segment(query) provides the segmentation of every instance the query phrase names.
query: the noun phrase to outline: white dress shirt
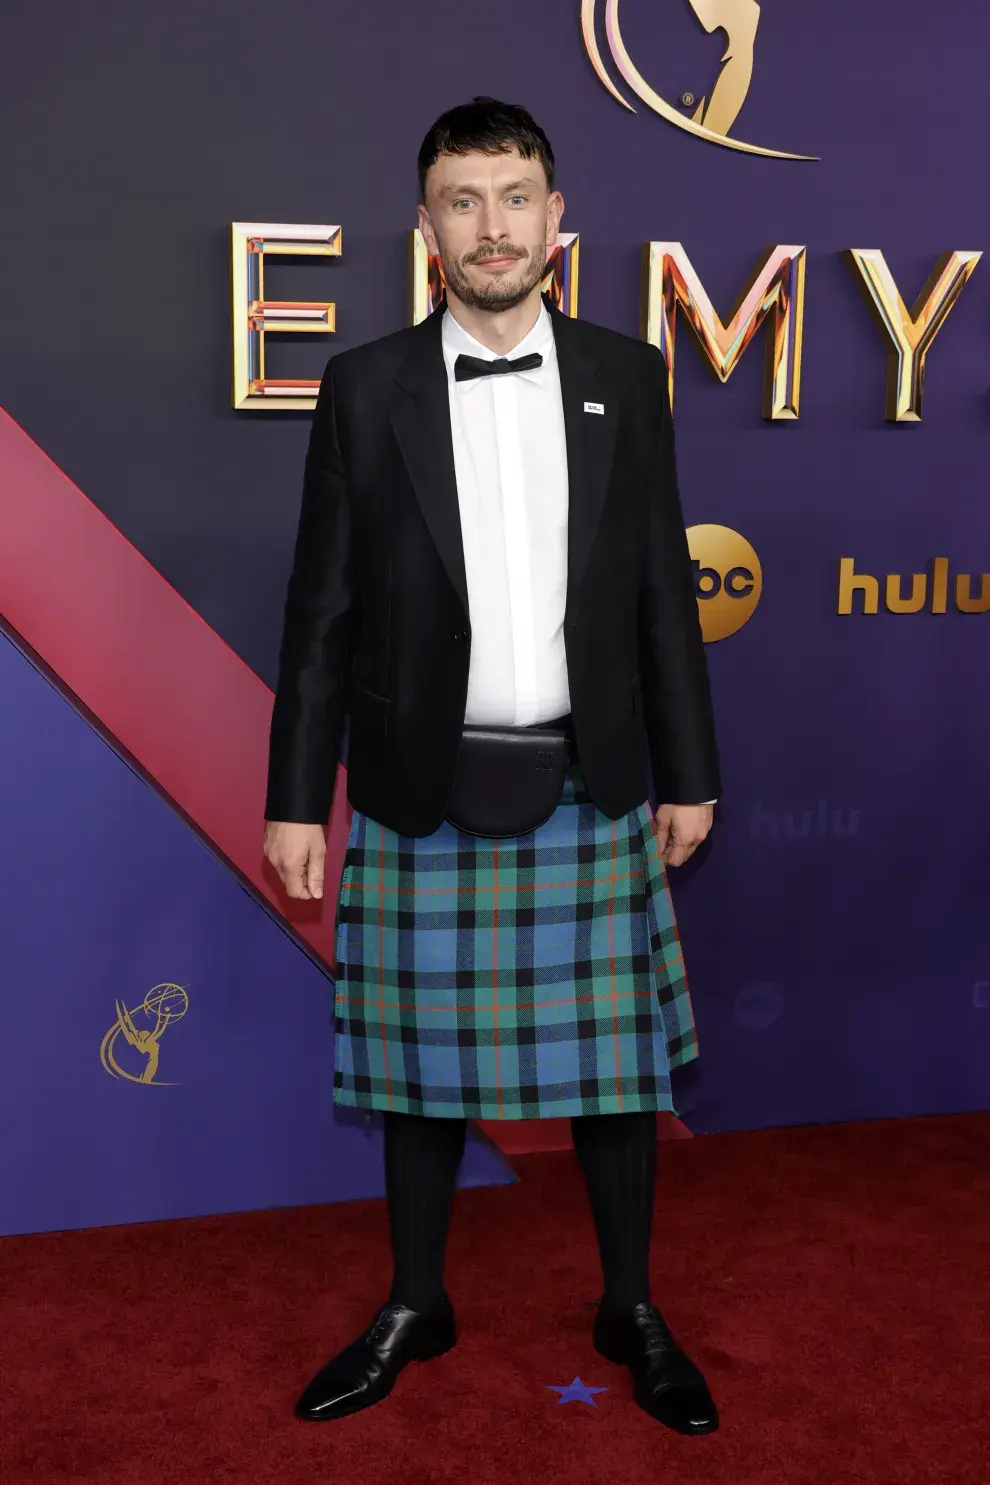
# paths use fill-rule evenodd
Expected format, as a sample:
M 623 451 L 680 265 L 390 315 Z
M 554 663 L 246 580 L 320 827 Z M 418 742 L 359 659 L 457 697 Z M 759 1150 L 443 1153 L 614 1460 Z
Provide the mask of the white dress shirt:
M 506 355 L 511 360 L 537 351 L 543 358 L 540 368 L 456 382 L 453 368 L 459 353 L 494 361 L 498 356 L 471 336 L 447 310 L 441 326 L 448 385 L 454 459 L 471 625 L 471 647 L 465 722 L 520 726 L 552 720 L 570 711 L 563 624 L 566 600 L 568 488 L 565 430 L 555 339 L 548 309 L 543 304 L 533 329 Z
M 506 355 L 512 359 L 538 351 L 544 359 L 540 368 L 455 382 L 454 363 L 460 353 L 494 361 L 498 356 L 473 338 L 447 311 L 442 318 L 442 344 L 447 370 L 453 447 L 472 635 L 465 721 L 520 726 L 552 720 L 570 711 L 563 628 L 566 598 L 568 487 L 564 420 L 553 330 L 547 308 L 541 304 L 539 318 L 525 338 Z

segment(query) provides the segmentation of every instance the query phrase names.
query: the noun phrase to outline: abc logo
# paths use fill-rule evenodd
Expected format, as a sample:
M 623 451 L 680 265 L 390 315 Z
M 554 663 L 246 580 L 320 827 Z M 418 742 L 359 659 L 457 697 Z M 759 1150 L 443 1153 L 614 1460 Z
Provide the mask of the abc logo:
M 703 636 L 706 643 L 724 638 L 738 631 L 754 613 L 762 592 L 762 570 L 755 550 L 745 538 L 730 528 L 718 525 L 699 525 L 688 528 L 687 536 L 694 569 L 696 593 Z

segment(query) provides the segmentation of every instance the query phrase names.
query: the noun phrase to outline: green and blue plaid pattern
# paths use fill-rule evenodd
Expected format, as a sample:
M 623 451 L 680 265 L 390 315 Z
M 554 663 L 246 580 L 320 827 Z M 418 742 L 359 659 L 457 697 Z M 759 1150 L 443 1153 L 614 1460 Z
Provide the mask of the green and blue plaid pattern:
M 533 832 L 500 840 L 470 836 L 445 821 L 428 837 L 401 836 L 355 810 L 352 819 L 337 905 L 334 1098 L 342 1104 L 434 1116 L 464 1116 L 481 1119 L 549 1117 L 629 1111 L 672 1110 L 669 1070 L 697 1056 L 697 1040 L 679 938 L 649 803 L 614 821 L 589 800 L 577 763 L 571 764 L 555 814 Z

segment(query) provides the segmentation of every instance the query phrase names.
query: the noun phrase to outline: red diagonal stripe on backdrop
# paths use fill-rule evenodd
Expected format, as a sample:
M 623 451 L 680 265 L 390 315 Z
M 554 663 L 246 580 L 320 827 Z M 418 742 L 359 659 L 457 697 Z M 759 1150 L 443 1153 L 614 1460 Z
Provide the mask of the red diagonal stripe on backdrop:
M 270 715 L 274 694 L 16 422 L 0 408 L 0 612 L 55 673 L 242 874 L 332 969 L 336 898 L 351 811 L 346 799 L 344 769 L 340 770 L 330 822 L 325 896 L 320 903 L 295 903 L 286 897 L 261 852 Z M 513 1152 L 570 1147 L 569 1120 L 483 1121 L 482 1126 L 498 1146 Z M 660 1116 L 660 1135 L 672 1139 L 690 1134 L 673 1115 Z
M 241 873 L 332 968 L 334 911 L 350 810 L 340 780 L 331 822 L 325 895 L 321 903 L 295 903 L 286 897 L 261 852 L 272 692 L 14 420 L 0 408 L 0 612 Z

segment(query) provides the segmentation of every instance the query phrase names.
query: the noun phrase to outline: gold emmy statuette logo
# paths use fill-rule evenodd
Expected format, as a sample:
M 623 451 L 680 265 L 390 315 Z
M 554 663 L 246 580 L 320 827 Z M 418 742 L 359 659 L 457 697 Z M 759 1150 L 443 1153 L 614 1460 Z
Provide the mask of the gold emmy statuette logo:
M 695 586 L 704 641 L 709 643 L 732 635 L 745 625 L 752 616 L 760 599 L 763 582 L 761 565 L 754 549 L 744 537 L 732 529 L 720 525 L 706 524 L 688 528 L 687 536 L 695 577 Z
M 185 987 L 166 982 L 152 987 L 139 1006 L 129 1010 L 119 999 L 115 1001 L 117 1018 L 102 1040 L 100 1051 L 101 1063 L 112 1076 L 138 1083 L 175 1086 L 156 1077 L 159 1061 L 161 1037 L 170 1025 L 185 1015 L 189 1004 Z M 121 1035 L 139 1056 L 147 1059 L 143 1070 L 138 1073 L 126 1070 L 116 1059 L 116 1044 Z
M 730 137 L 729 133 L 746 99 L 752 78 L 760 7 L 756 0 L 685 0 L 703 28 L 708 34 L 722 29 L 727 41 L 719 72 L 710 91 L 696 103 L 691 94 L 682 94 L 682 102 L 695 109 L 689 118 L 680 113 L 651 87 L 634 63 L 624 43 L 619 21 L 619 0 L 602 0 L 603 30 L 615 67 L 628 87 L 651 110 L 684 131 L 717 144 L 744 152 L 781 159 L 810 160 L 819 158 L 759 146 Z M 585 47 L 598 78 L 617 101 L 631 112 L 637 112 L 613 82 L 605 68 L 597 38 L 599 0 L 581 0 L 581 24 Z M 669 6 L 684 0 L 663 0 Z

